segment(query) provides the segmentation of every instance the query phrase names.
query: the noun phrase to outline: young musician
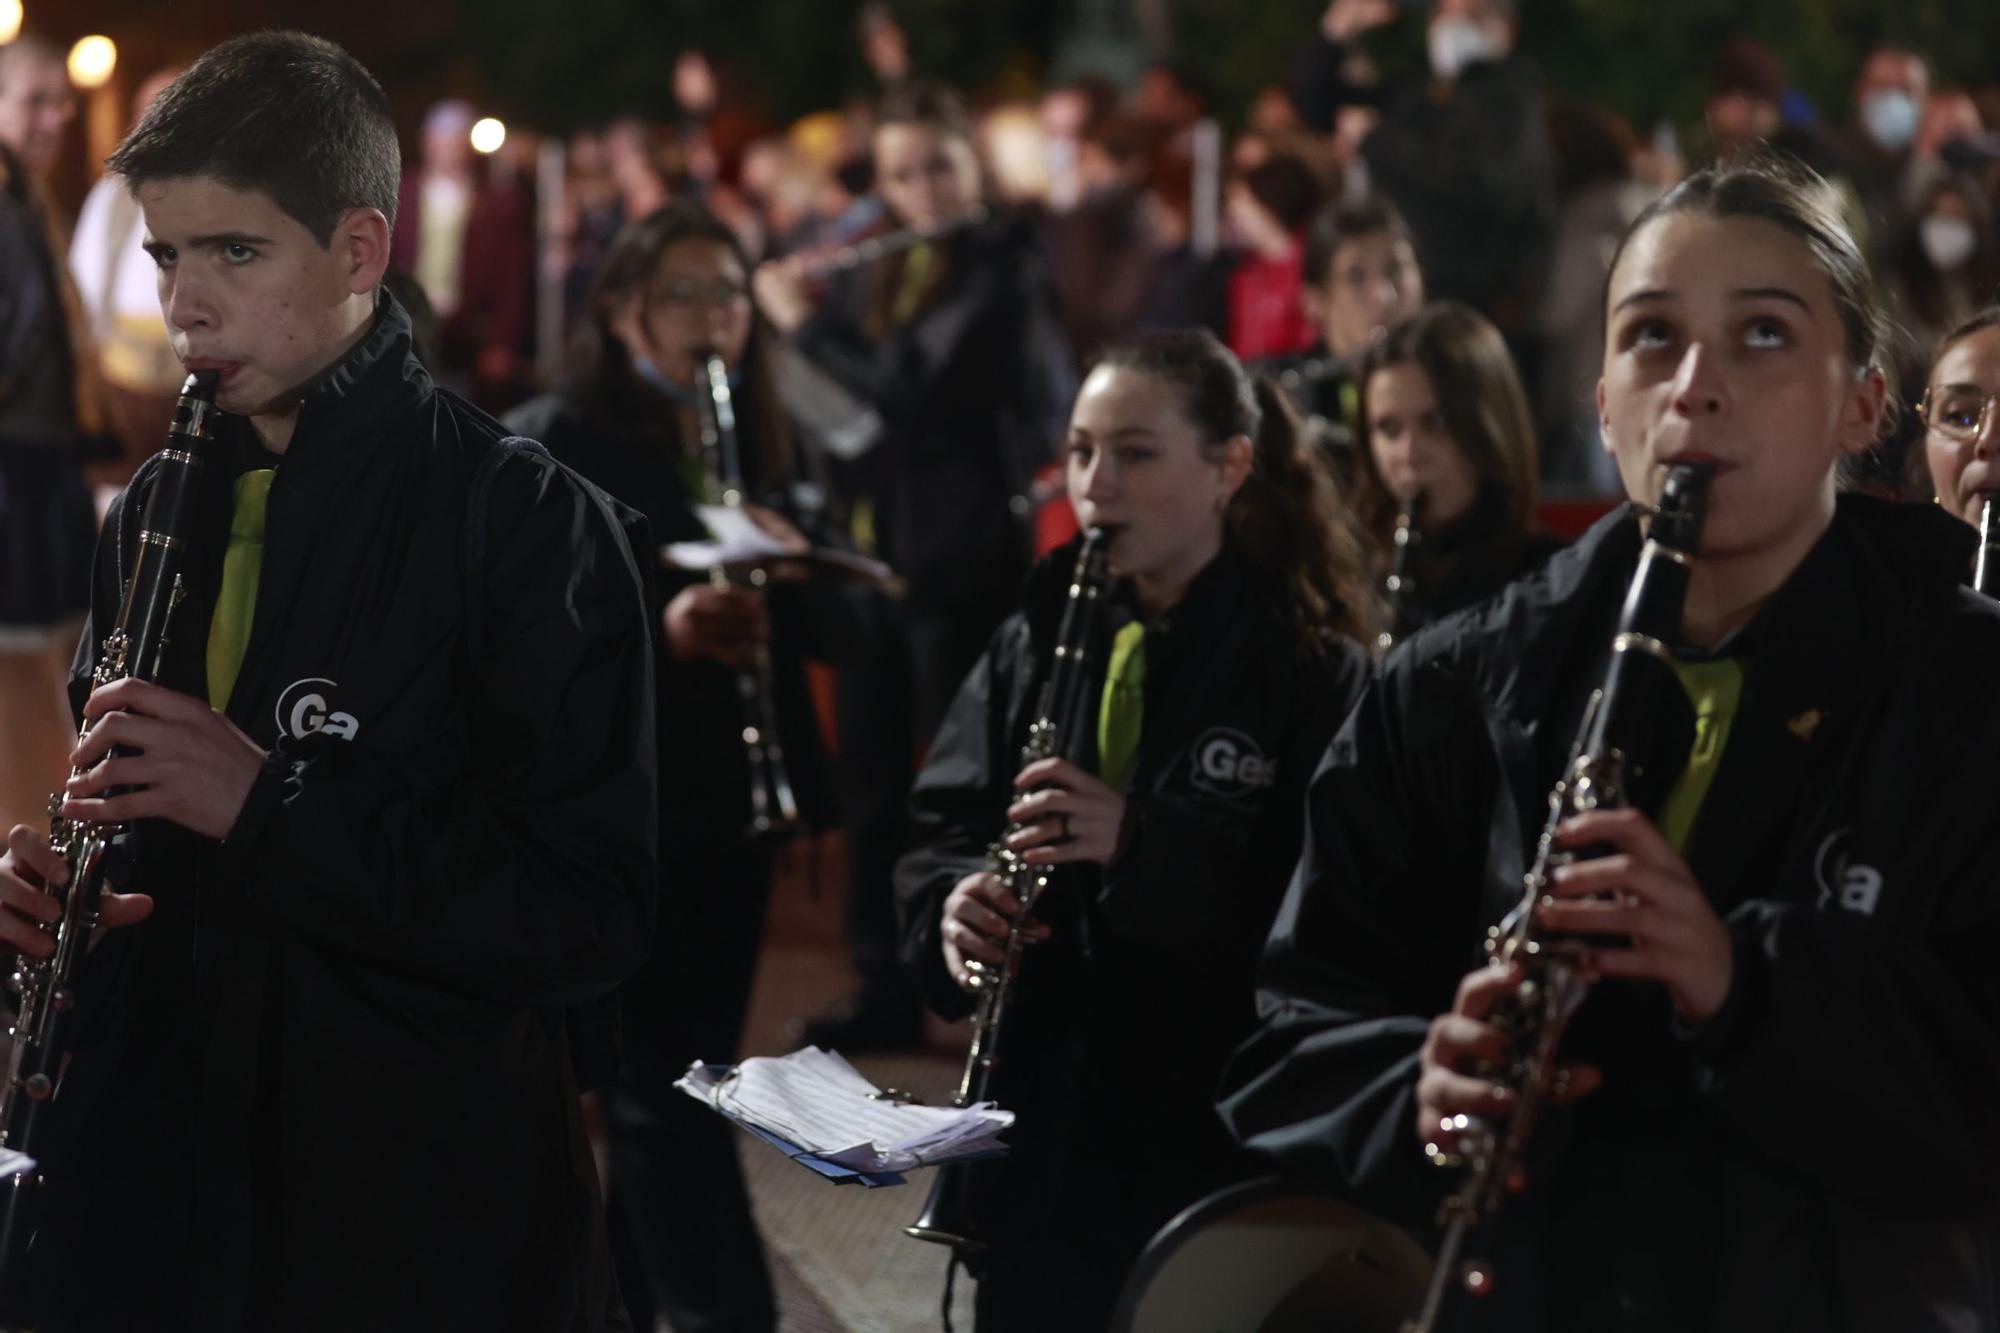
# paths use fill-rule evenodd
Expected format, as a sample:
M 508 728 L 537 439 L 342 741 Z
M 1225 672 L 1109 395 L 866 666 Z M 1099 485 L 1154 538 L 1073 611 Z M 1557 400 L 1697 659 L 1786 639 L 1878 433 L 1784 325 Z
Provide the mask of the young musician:
M 1365 352 L 1357 378 L 1366 448 L 1359 450 L 1348 493 L 1372 548 L 1377 569 L 1387 574 L 1394 560 L 1394 529 L 1413 496 L 1423 498 L 1414 520 L 1419 536 L 1412 565 L 1414 584 L 1393 595 L 1390 619 L 1397 635 L 1487 597 L 1561 546 L 1535 523 L 1537 450 L 1527 401 L 1504 340 L 1486 319 L 1468 306 L 1446 302 L 1429 306 L 1401 322 Z
M 1676 776 L 1661 808 L 1586 812 L 1558 829 L 1558 847 L 1606 853 L 1559 870 L 1537 917 L 1544 930 L 1583 935 L 1596 986 L 1570 1026 L 1557 1109 L 1536 1130 L 1525 1193 L 1510 1197 L 1493 1235 L 1491 1292 L 1456 1329 L 1932 1329 L 1991 1326 L 1996 1152 L 1989 1126 L 2000 1070 L 2000 1014 L 1986 945 L 2000 917 L 2000 837 L 1986 807 L 2000 718 L 1987 704 L 2000 658 L 2000 612 L 1962 587 L 1973 537 L 1936 511 L 1835 493 L 1835 465 L 1876 438 L 1886 397 L 1876 301 L 1864 262 L 1819 181 L 1794 168 L 1744 163 L 1692 176 L 1634 222 L 1611 268 L 1599 413 L 1632 500 L 1652 504 L 1670 463 L 1705 462 L 1716 471 L 1673 652 L 1689 704 L 1657 753 L 1630 756 Z M 1642 523 L 1619 512 L 1493 601 L 1430 627 L 1397 652 L 1334 742 L 1309 791 L 1307 847 L 1264 957 L 1260 1031 L 1233 1060 L 1222 1106 L 1239 1139 L 1423 1235 L 1458 1174 L 1428 1164 L 1424 1144 L 1456 1145 L 1442 1118 L 1503 1113 L 1511 1098 L 1488 1074 L 1510 1043 L 1487 1019 L 1515 977 L 1472 962 L 1486 927 L 1515 905 L 1587 695 L 1605 679 L 1612 627 L 1636 566 Z
M 655 915 L 651 666 L 639 572 L 611 502 L 540 453 L 502 445 L 499 425 L 440 391 L 410 354 L 407 317 L 379 288 L 388 259 L 399 159 L 389 105 L 372 76 L 333 44 L 297 33 L 264 32 L 215 47 L 162 93 L 110 162 L 138 197 L 175 351 L 187 367 L 218 372 L 221 413 L 160 680 L 89 684 L 136 556 L 140 514 L 163 471 L 158 455 L 140 470 L 106 525 L 71 695 L 92 731 L 76 748 L 62 813 L 77 820 L 130 825 L 129 852 L 76 990 L 74 1055 L 48 1113 L 63 1140 L 44 1162 L 39 1232 L 26 1263 L 42 1330 L 605 1329 L 625 1326 L 610 1269 L 595 1174 L 580 1122 L 572 1038 L 602 1041 L 595 1013 L 573 1008 L 604 995 L 645 956 Z M 54 899 L 41 888 L 70 874 L 39 828 L 14 827 L 0 865 L 0 939 L 29 957 L 47 956 Z
M 2000 474 L 1994 471 L 2000 453 L 2000 409 L 1994 405 L 2000 397 L 2000 307 L 1988 307 L 1946 334 L 1939 342 L 1919 413 L 1926 429 L 1925 454 L 1938 504 L 1977 528 L 1988 497 L 2000 489 Z
M 1372 198 L 1356 202 L 1334 202 L 1321 212 L 1308 233 L 1303 268 L 1305 309 L 1322 334 L 1317 345 L 1302 355 L 1275 360 L 1260 368 L 1277 380 L 1345 476 L 1364 434 L 1357 374 L 1362 353 L 1424 304 L 1423 276 L 1411 235 L 1400 213 L 1386 199 Z
M 1066 480 L 1082 526 L 1109 531 L 1110 623 L 1089 647 L 1094 670 L 1082 756 L 1019 765 L 1077 554 L 1072 546 L 1036 566 L 1022 608 L 1004 624 L 965 683 L 937 735 L 913 795 L 914 843 L 897 868 L 905 960 L 935 1010 L 951 1018 L 969 1012 L 968 961 L 998 961 L 1013 901 L 989 869 L 988 845 L 1001 836 L 1030 862 L 1064 868 L 1044 897 L 1008 1016 L 993 1096 L 1018 1116 L 1005 1163 L 980 1169 L 979 1227 L 993 1249 L 979 1268 L 981 1327 L 1098 1330 L 1142 1245 L 1175 1211 L 1244 1171 L 1211 1106 L 1220 1061 L 1251 1027 L 1251 976 L 1257 949 L 1297 852 L 1297 806 L 1313 763 L 1365 676 L 1366 584 L 1326 482 L 1279 391 L 1250 378 L 1208 333 L 1158 333 L 1111 349 L 1087 378 L 1070 418 Z
M 870 634 L 878 657 L 842 673 L 842 786 L 854 877 L 854 945 L 863 987 L 852 1008 L 806 1028 L 806 1039 L 844 1048 L 911 1044 L 919 1035 L 916 1006 L 895 966 L 888 877 L 901 844 L 911 757 L 938 724 L 955 689 L 1017 597 L 1031 556 L 1032 480 L 1049 462 L 1075 382 L 1031 229 L 987 208 L 987 190 L 972 123 L 957 95 L 939 87 L 908 83 L 883 98 L 872 142 L 874 176 L 892 228 L 930 232 L 931 238 L 832 277 L 815 305 L 802 256 L 763 265 L 756 276 L 760 306 L 799 350 L 882 416 L 881 441 L 835 476 L 856 515 L 855 530 L 907 582 L 899 616 Z
M 729 1124 L 673 1087 L 692 1062 L 735 1060 L 761 941 L 778 840 L 749 836 L 752 781 L 738 677 L 760 645 L 772 653 L 785 771 L 808 797 L 817 794 L 818 730 L 806 690 L 801 652 L 810 630 L 801 584 L 776 584 L 773 596 L 745 586 L 713 587 L 705 570 L 661 570 L 656 577 L 657 718 L 661 753 L 677 757 L 661 774 L 661 908 L 673 928 L 621 993 L 625 1057 L 620 1084 L 603 1096 L 611 1151 L 611 1215 L 622 1288 L 637 1328 L 651 1329 L 657 1309 L 677 1327 L 767 1331 L 776 1325 L 773 1298 Z M 710 391 L 704 356 L 713 349 L 729 368 L 744 482 L 758 520 L 796 545 L 805 539 L 771 504 L 808 523 L 796 497 L 806 492 L 787 421 L 773 389 L 767 343 L 753 304 L 746 256 L 730 227 L 696 206 L 674 204 L 623 228 L 598 269 L 585 337 L 568 386 L 509 414 L 509 425 L 544 442 L 556 457 L 646 515 L 658 542 L 707 539 L 697 505 L 715 502 L 715 460 L 703 454 L 702 417 Z

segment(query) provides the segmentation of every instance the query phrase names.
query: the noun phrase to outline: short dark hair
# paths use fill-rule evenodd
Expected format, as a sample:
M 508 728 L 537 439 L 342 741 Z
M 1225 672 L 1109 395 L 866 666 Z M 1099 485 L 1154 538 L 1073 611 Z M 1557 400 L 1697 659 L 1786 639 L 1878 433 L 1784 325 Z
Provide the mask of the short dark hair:
M 270 31 L 233 38 L 205 53 L 158 96 L 106 165 L 132 187 L 162 179 L 210 177 L 234 189 L 262 191 L 327 247 L 341 216 L 353 208 L 377 208 L 394 227 L 401 156 L 388 99 L 369 72 L 335 43 L 295 31 Z
M 1308 286 L 1322 287 L 1333 270 L 1337 254 L 1341 248 L 1366 236 L 1387 233 L 1414 246 L 1414 238 L 1401 213 L 1385 197 L 1371 196 L 1359 200 L 1334 202 L 1321 211 L 1309 231 L 1303 265 L 1303 275 Z

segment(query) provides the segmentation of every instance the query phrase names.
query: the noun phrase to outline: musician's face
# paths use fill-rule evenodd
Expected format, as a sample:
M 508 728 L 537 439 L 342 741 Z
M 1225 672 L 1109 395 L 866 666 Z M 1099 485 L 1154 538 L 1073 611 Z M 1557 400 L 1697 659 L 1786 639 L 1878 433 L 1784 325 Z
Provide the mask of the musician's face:
M 1477 497 L 1479 484 L 1476 470 L 1444 419 L 1430 374 L 1420 365 L 1405 362 L 1382 367 L 1370 375 L 1366 390 L 1369 446 L 1378 477 L 1399 502 L 1406 502 L 1421 491 L 1425 498 L 1422 527 L 1431 530 L 1445 529 L 1468 513 Z
M 148 232 L 144 245 L 155 261 L 161 305 L 174 350 L 189 369 L 212 368 L 222 371 L 217 401 L 224 410 L 252 417 L 278 416 L 294 410 L 301 396 L 365 334 L 373 315 L 375 292 L 387 263 L 388 224 L 377 209 L 354 209 L 341 219 L 328 246 L 322 247 L 312 233 L 261 190 L 239 190 L 204 176 L 147 182 L 136 191 Z
M 2000 327 L 1991 327 L 1963 338 L 1950 346 L 1938 360 L 1928 381 L 1926 451 L 1936 495 L 1943 507 L 1976 526 L 1987 494 L 2000 491 L 2000 404 L 1988 404 L 2000 396 Z
M 1307 297 L 1317 307 L 1324 340 L 1334 356 L 1358 352 L 1424 304 L 1422 273 L 1411 244 L 1388 230 L 1359 236 L 1337 247 L 1321 288 Z
M 1066 477 L 1069 496 L 1083 528 L 1102 526 L 1114 532 L 1108 558 L 1113 574 L 1181 586 L 1205 565 L 1220 547 L 1225 506 L 1248 473 L 1252 445 L 1243 437 L 1209 446 L 1185 413 L 1179 389 L 1157 376 L 1127 367 L 1099 366 L 1085 380 L 1073 410 L 1067 445 Z
M 1670 462 L 1707 461 L 1717 466 L 1701 548 L 1708 555 L 1746 555 L 1765 550 L 1800 556 L 1831 519 L 1838 457 L 1869 447 L 1880 420 L 1884 388 L 1880 373 L 1854 370 L 1830 280 L 1802 239 L 1771 221 L 1684 213 L 1660 217 L 1632 237 L 1610 280 L 1605 361 L 1597 395 L 1605 446 L 1616 458 L 1627 492 L 1640 502 L 1656 502 Z
M 712 237 L 685 237 L 664 249 L 645 288 L 614 316 L 614 329 L 630 349 L 645 356 L 674 382 L 691 388 L 700 382 L 703 349 L 715 348 L 732 368 L 741 363 L 750 338 L 754 313 L 746 272 L 730 246 Z
M 971 210 L 979 201 L 980 187 L 977 160 L 970 142 L 925 124 L 892 123 L 878 128 L 873 142 L 877 185 L 885 203 L 898 221 L 906 225 L 928 227 L 947 222 Z

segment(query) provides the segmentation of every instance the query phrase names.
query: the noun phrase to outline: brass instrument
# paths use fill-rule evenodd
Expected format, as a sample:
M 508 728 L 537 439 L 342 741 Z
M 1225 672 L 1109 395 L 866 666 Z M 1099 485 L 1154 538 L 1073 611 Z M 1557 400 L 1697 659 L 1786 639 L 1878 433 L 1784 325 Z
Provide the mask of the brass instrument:
M 44 1138 L 43 1119 L 59 1091 L 77 999 L 72 987 L 98 921 L 110 845 L 126 830 L 123 824 L 83 823 L 60 816 L 62 793 L 51 795 L 51 848 L 68 862 L 68 883 L 46 889 L 61 901 L 61 916 L 45 927 L 56 947 L 46 960 L 20 956 L 8 984 L 17 998 L 5 1083 L 0 1086 L 0 1145 L 34 1158 Z M 210 449 L 218 373 L 199 370 L 185 381 L 141 520 L 134 564 L 114 625 L 104 639 L 91 683 L 98 688 L 127 677 L 157 681 L 173 614 L 183 595 L 182 567 L 195 513 L 194 495 Z M 38 1165 L 0 1185 L 0 1288 L 10 1306 L 17 1297 L 34 1229 L 34 1202 L 46 1186 Z M 79 736 L 87 736 L 93 724 L 86 721 Z
M 1049 671 L 1038 698 L 1038 709 L 1023 746 L 1020 767 L 1056 756 L 1073 757 L 1094 713 L 1090 659 L 1108 574 L 1109 533 L 1093 527 L 1081 542 Z M 1010 926 L 1003 960 L 998 966 L 967 960 L 978 1002 L 973 1037 L 953 1105 L 962 1108 L 985 1100 L 998 1061 L 1004 1018 L 1037 901 L 1050 882 L 1054 868 L 1026 863 L 1003 839 L 989 847 L 990 866 L 1019 904 Z M 922 1215 L 904 1231 L 913 1238 L 950 1245 L 962 1259 L 986 1248 L 976 1237 L 969 1186 L 976 1163 L 941 1167 Z
M 1497 1121 L 1456 1114 L 1439 1124 L 1440 1138 L 1456 1136 L 1455 1150 L 1433 1142 L 1425 1150 L 1435 1165 L 1466 1169 L 1466 1176 L 1441 1207 L 1442 1242 L 1424 1304 L 1402 1333 L 1435 1333 L 1446 1301 L 1456 1293 L 1477 1297 L 1490 1293 L 1496 1280 L 1482 1243 L 1514 1181 L 1522 1172 L 1532 1131 L 1556 1091 L 1557 1049 L 1566 1027 L 1587 993 L 1572 940 L 1540 929 L 1535 914 L 1554 870 L 1577 857 L 1552 845 L 1556 827 L 1579 812 L 1632 806 L 1641 781 L 1655 787 L 1662 775 L 1645 772 L 1636 747 L 1663 700 L 1680 690 L 1668 646 L 1679 626 L 1692 562 L 1699 545 L 1713 467 L 1681 464 L 1669 472 L 1620 615 L 1605 684 L 1590 697 L 1572 756 L 1549 799 L 1549 815 L 1519 903 L 1490 931 L 1484 947 L 1489 960 L 1519 968 L 1523 978 L 1489 1019 L 1511 1039 L 1509 1063 L 1483 1072 L 1514 1091 L 1512 1107 Z
M 805 826 L 800 815 L 780 739 L 773 686 L 774 676 L 768 643 L 755 644 L 752 664 L 737 675 L 743 718 L 742 734 L 750 775 L 751 816 L 745 832 L 749 838 L 784 837 L 802 832 Z M 738 509 L 746 503 L 740 447 L 727 369 L 719 353 L 708 351 L 702 360 L 707 392 L 695 394 L 701 425 L 701 445 L 708 472 L 718 486 L 720 503 Z M 746 586 L 762 590 L 769 581 L 768 570 L 760 564 L 742 572 L 742 585 L 727 567 L 718 564 L 708 572 L 715 587 Z
M 1397 519 L 1392 539 L 1393 548 L 1390 571 L 1384 582 L 1389 622 L 1377 636 L 1374 645 L 1378 656 L 1385 655 L 1394 644 L 1411 633 L 1415 626 L 1417 582 L 1414 569 L 1417 551 L 1423 541 L 1419 526 L 1426 501 L 1425 493 L 1419 490 L 1404 500 Z
M 2000 495 L 1988 493 L 1984 499 L 1979 527 L 1980 541 L 1975 563 L 1972 586 L 1974 590 L 1990 597 L 2000 598 Z
M 985 205 L 976 205 L 966 212 L 928 226 L 910 226 L 840 245 L 823 257 L 807 262 L 804 272 L 806 279 L 818 280 L 868 265 L 928 242 L 936 242 L 984 222 L 991 214 Z

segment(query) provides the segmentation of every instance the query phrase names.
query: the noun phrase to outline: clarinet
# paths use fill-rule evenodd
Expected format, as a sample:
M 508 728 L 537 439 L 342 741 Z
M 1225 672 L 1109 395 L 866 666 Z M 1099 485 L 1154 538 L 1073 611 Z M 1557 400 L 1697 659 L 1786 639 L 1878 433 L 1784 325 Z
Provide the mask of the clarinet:
M 737 676 L 743 719 L 742 733 L 750 779 L 751 816 L 744 835 L 753 839 L 792 837 L 804 829 L 779 735 L 772 664 L 768 644 L 756 644 L 750 666 L 739 671 Z M 726 507 L 739 508 L 746 502 L 739 438 L 727 369 L 720 355 L 710 349 L 702 358 L 706 393 L 697 393 L 704 460 Z M 761 565 L 750 568 L 744 579 L 748 586 L 762 589 L 768 581 L 768 571 Z M 710 570 L 710 583 L 717 587 L 730 587 L 736 581 L 725 567 L 719 565 Z
M 1974 590 L 1989 597 L 2000 598 L 2000 511 L 2000 495 L 1989 494 L 1984 498 L 1979 529 L 1980 542 L 1976 558 L 1972 585 Z
M 1092 714 L 1090 654 L 1108 576 L 1107 551 L 1110 535 L 1100 527 L 1087 532 L 1078 554 L 1048 676 L 1039 694 L 1037 714 L 1022 750 L 1020 767 L 1051 757 L 1074 757 Z M 953 1106 L 963 1108 L 985 1100 L 997 1065 L 1007 1004 L 1017 975 L 1033 908 L 1051 880 L 1053 868 L 1026 863 L 1003 839 L 989 847 L 990 866 L 1019 904 L 1008 932 L 1003 961 L 995 966 L 967 960 L 978 1002 L 972 1040 Z M 968 1173 L 978 1164 L 963 1163 L 941 1167 L 922 1215 L 904 1231 L 913 1238 L 949 1245 L 963 1259 L 987 1248 L 977 1237 Z
M 124 824 L 80 822 L 60 816 L 62 794 L 50 797 L 51 847 L 69 865 L 68 883 L 47 888 L 61 902 L 61 917 L 41 928 L 52 937 L 56 948 L 48 959 L 19 958 L 8 984 L 17 998 L 5 1084 L 0 1086 L 0 1145 L 35 1159 L 45 1139 L 43 1118 L 57 1098 L 76 1007 L 74 980 L 98 921 L 110 844 L 126 830 Z M 95 689 L 127 677 L 157 681 L 173 614 L 183 595 L 182 567 L 193 521 L 200 470 L 206 467 L 214 423 L 217 372 L 200 370 L 187 378 L 177 403 L 167 443 L 143 512 L 133 568 L 114 624 L 104 639 L 91 681 Z M 35 1200 L 47 1183 L 33 1164 L 0 1189 L 0 1288 L 13 1303 L 27 1266 Z M 79 737 L 88 735 L 93 723 L 85 722 Z
M 1375 646 L 1378 656 L 1385 655 L 1394 644 L 1411 633 L 1415 626 L 1417 582 L 1414 569 L 1417 552 L 1423 542 L 1419 526 L 1426 500 L 1424 492 L 1418 490 L 1402 503 L 1392 538 L 1393 550 L 1390 572 L 1384 582 L 1388 613 L 1388 625 L 1377 635 Z
M 1563 1032 L 1587 993 L 1571 941 L 1539 928 L 1534 914 L 1555 870 L 1577 855 L 1552 847 L 1557 826 L 1578 813 L 1631 806 L 1634 783 L 1647 777 L 1635 748 L 1663 702 L 1679 689 L 1668 644 L 1679 626 L 1693 557 L 1698 548 L 1713 469 L 1706 465 L 1678 465 L 1670 470 L 1618 622 L 1605 682 L 1588 700 L 1577 743 L 1549 799 L 1549 813 L 1521 899 L 1498 925 L 1490 928 L 1483 949 L 1489 960 L 1519 968 L 1523 980 L 1501 1003 L 1490 1021 L 1510 1037 L 1512 1056 L 1501 1069 L 1483 1071 L 1516 1093 L 1512 1107 L 1498 1121 L 1455 1114 L 1440 1123 L 1440 1139 L 1456 1135 L 1456 1151 L 1432 1142 L 1425 1149 L 1435 1166 L 1466 1169 L 1465 1177 L 1441 1207 L 1439 1220 L 1445 1234 L 1420 1314 L 1402 1325 L 1402 1333 L 1434 1333 L 1447 1300 L 1456 1295 L 1484 1297 L 1496 1282 L 1484 1243 L 1510 1187 L 1522 1173 L 1534 1125 L 1555 1093 L 1556 1055 Z

